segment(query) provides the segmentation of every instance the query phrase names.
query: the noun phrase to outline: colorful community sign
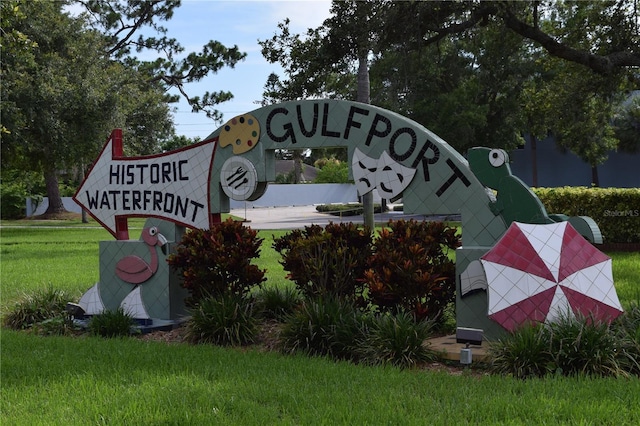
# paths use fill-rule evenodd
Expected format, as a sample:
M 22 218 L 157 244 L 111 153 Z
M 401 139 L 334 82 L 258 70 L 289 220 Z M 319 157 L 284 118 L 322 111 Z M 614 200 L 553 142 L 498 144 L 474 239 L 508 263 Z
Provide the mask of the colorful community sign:
M 478 260 L 494 246 L 514 220 L 529 223 L 553 222 L 530 189 L 510 172 L 507 153 L 501 150 L 480 149 L 473 151 L 473 165 L 438 136 L 410 119 L 374 106 L 339 100 L 310 100 L 289 102 L 260 108 L 233 118 L 196 145 L 155 156 L 129 158 L 122 155 L 122 132 L 114 131 L 74 199 L 119 240 L 101 243 L 101 281 L 85 296 L 85 304 L 95 311 L 126 305 L 143 317 L 172 319 L 181 312 L 177 278 L 172 278 L 159 247 L 170 248 L 182 235 L 182 227 L 207 228 L 220 220 L 220 214 L 230 211 L 230 200 L 256 200 L 263 195 L 269 182 L 275 181 L 276 150 L 346 147 L 351 167 L 349 173 L 361 196 L 376 188 L 382 198 L 393 201 L 402 198 L 405 213 L 462 215 L 462 245 L 457 254 L 457 274 L 468 278 L 484 272 L 476 267 Z M 487 319 L 487 291 L 458 293 L 456 304 L 458 326 L 484 329 L 487 336 L 500 334 L 500 324 Z M 128 217 L 150 217 L 157 221 L 146 224 L 140 241 L 129 241 L 127 222 Z M 485 186 L 499 189 L 498 199 Z M 529 204 L 536 209 L 517 209 Z M 476 284 L 467 280 L 466 286 L 470 288 Z M 167 221 L 175 224 L 176 228 L 167 227 Z

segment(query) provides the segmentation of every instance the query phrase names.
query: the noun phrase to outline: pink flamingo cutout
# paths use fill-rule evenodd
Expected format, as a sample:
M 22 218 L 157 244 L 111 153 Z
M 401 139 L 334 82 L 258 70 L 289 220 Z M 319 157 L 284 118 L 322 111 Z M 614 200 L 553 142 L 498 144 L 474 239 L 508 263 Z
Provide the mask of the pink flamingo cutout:
M 155 246 L 164 246 L 167 242 L 166 238 L 158 232 L 157 227 L 149 227 L 142 230 L 142 239 L 148 246 L 152 258 L 149 264 L 143 259 L 135 255 L 128 255 L 118 261 L 116 265 L 116 275 L 125 282 L 133 284 L 139 284 L 144 282 L 153 276 L 156 272 L 158 268 L 158 256 L 156 252 Z

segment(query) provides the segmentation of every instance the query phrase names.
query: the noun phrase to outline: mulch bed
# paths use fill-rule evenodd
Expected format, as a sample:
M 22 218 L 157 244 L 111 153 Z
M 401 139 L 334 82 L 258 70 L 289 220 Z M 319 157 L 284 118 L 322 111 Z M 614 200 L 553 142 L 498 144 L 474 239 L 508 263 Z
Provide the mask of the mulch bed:
M 281 326 L 277 321 L 266 321 L 261 326 L 255 343 L 249 347 L 237 348 L 240 350 L 246 350 L 247 348 L 256 349 L 262 352 L 280 352 L 278 342 Z M 420 365 L 417 370 L 442 371 L 455 376 L 465 375 L 475 377 L 481 377 L 490 374 L 481 368 L 476 367 L 472 368 L 465 367 L 456 362 L 446 361 L 435 361 Z M 186 337 L 186 326 L 183 324 L 169 331 L 154 331 L 139 335 L 138 340 L 160 342 L 167 344 L 190 344 Z

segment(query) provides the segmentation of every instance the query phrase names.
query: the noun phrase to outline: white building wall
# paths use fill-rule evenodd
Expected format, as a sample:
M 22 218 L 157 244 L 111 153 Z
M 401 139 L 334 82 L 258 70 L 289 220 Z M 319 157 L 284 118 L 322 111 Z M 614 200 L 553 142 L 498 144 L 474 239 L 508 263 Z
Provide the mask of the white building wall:
M 260 199 L 250 202 L 230 200 L 231 209 L 270 207 L 300 206 L 322 204 L 358 202 L 357 190 L 355 184 L 269 184 L 265 193 Z M 44 213 L 48 206 L 48 198 L 46 197 L 36 206 L 31 199 L 27 199 L 26 213 L 27 217 L 40 215 Z M 68 211 L 80 213 L 82 209 L 69 197 L 63 197 L 64 206 Z M 374 202 L 379 203 L 380 198 L 376 190 L 374 190 Z

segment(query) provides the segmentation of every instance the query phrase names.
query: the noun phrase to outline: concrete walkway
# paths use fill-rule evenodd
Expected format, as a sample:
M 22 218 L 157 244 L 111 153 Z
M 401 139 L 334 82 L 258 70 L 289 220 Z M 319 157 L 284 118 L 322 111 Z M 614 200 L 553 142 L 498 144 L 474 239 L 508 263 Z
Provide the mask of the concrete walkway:
M 460 361 L 460 350 L 466 347 L 464 344 L 457 343 L 455 334 L 447 336 L 439 337 L 428 340 L 431 349 L 435 351 L 440 355 L 441 359 L 445 359 L 451 361 Z M 469 347 L 472 351 L 472 358 L 473 362 L 478 362 L 487 363 L 491 361 L 488 355 L 488 343 L 483 341 L 483 345 L 470 345 Z

